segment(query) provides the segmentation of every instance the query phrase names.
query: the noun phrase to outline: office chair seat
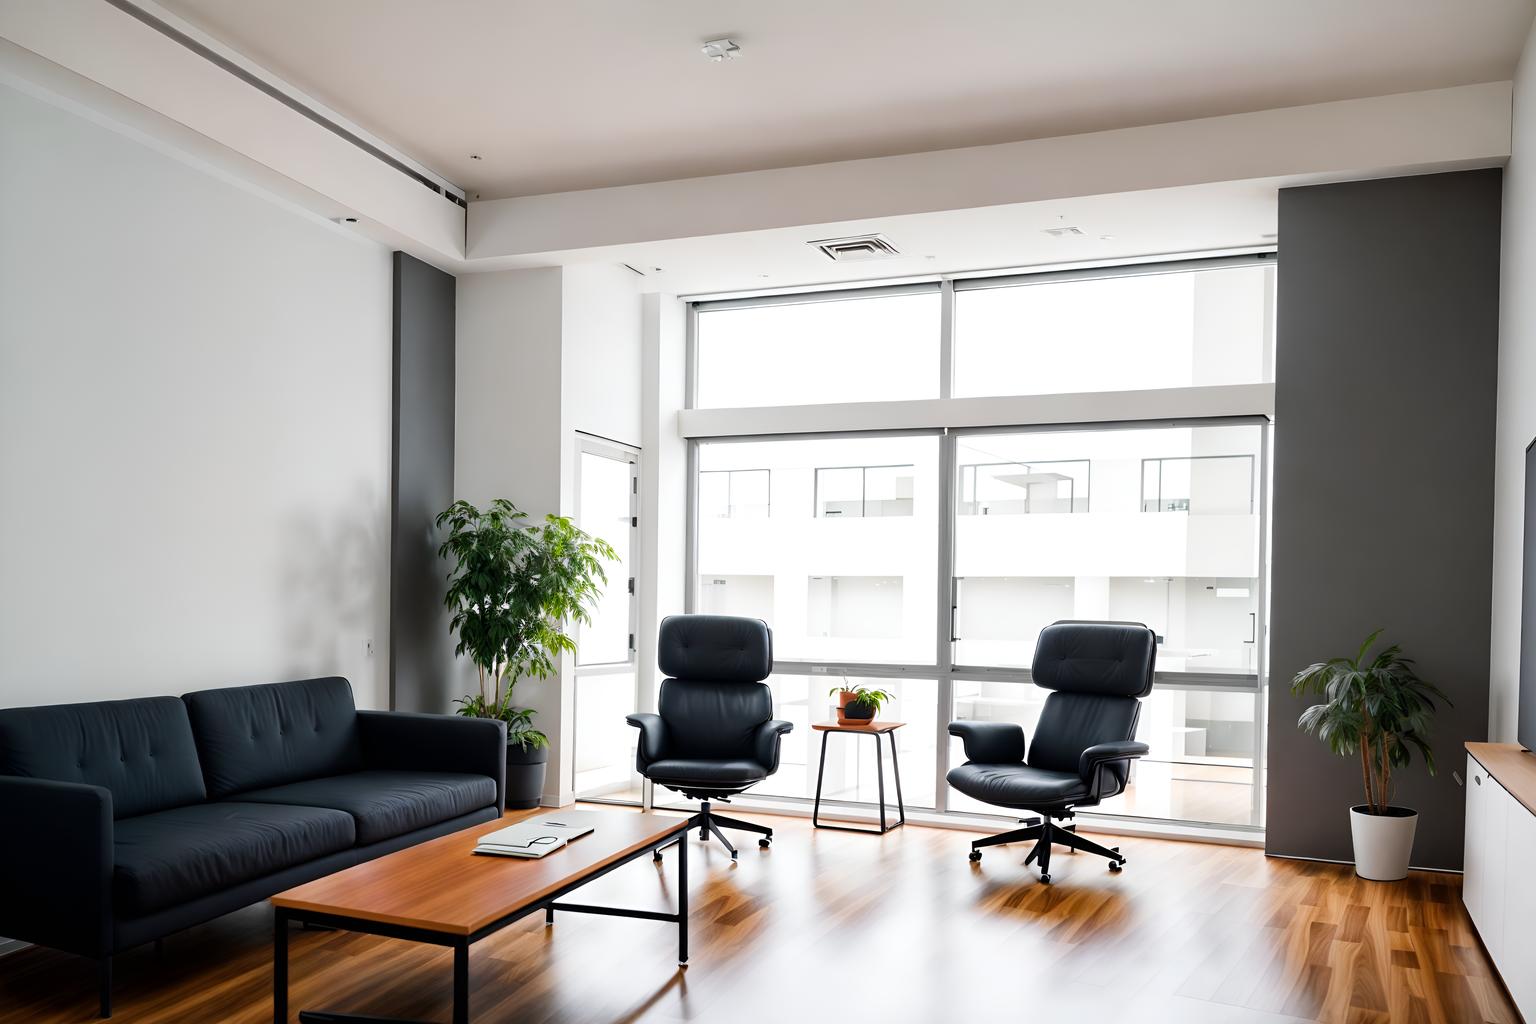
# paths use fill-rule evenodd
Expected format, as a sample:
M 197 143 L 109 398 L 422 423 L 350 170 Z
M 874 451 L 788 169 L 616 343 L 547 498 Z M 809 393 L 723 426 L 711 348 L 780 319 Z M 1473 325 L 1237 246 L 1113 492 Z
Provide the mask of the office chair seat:
M 770 773 L 762 764 L 750 759 L 690 759 L 670 758 L 650 762 L 647 767 L 647 775 L 658 784 L 684 786 L 722 784 L 735 786 L 759 782 L 767 778 Z
M 1022 764 L 982 764 L 966 763 L 951 770 L 946 777 L 949 784 L 966 795 L 990 805 L 1027 809 L 1055 806 L 1068 806 L 1089 797 L 1089 786 L 1079 774 L 1041 769 Z

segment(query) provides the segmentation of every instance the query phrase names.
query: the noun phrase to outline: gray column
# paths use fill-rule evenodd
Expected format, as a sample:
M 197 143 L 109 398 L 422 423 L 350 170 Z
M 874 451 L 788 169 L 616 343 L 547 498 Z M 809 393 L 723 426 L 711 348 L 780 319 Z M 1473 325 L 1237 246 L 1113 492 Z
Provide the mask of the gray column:
M 1440 774 L 1431 778 L 1421 765 L 1395 774 L 1393 802 L 1420 811 L 1413 865 L 1459 869 L 1462 859 L 1464 792 L 1451 777 L 1464 761 L 1463 741 L 1483 739 L 1487 732 L 1494 427 L 1502 171 L 1492 169 L 1286 189 L 1280 192 L 1276 419 L 1273 485 L 1267 849 L 1273 854 L 1352 861 L 1348 809 L 1363 801 L 1360 762 L 1333 756 L 1319 740 L 1300 733 L 1294 724 L 1305 703 L 1289 694 L 1289 679 L 1309 662 L 1354 652 L 1367 633 L 1381 626 L 1454 701 L 1437 719 L 1434 736 Z
M 453 643 L 443 602 L 447 565 L 436 556 L 440 540 L 432 522 L 454 499 L 455 348 L 455 278 L 404 253 L 394 253 L 393 416 L 390 657 L 391 706 L 398 710 L 446 712 L 458 690 L 453 684 Z

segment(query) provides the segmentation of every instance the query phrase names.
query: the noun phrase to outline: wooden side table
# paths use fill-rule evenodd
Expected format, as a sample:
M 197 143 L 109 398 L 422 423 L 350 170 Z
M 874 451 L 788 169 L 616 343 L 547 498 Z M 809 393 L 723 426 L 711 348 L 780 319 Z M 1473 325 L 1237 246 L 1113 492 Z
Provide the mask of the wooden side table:
M 901 786 L 895 734 L 905 723 L 875 720 L 860 724 L 844 724 L 834 721 L 813 723 L 812 729 L 822 733 L 822 740 L 815 799 L 813 806 L 813 827 L 818 828 L 882 835 L 905 823 L 905 814 Z M 831 733 L 846 733 L 856 735 L 870 735 L 874 737 L 877 760 L 877 777 L 880 812 L 880 827 L 876 829 L 819 823 L 819 815 L 828 738 Z M 887 825 L 883 764 L 880 740 L 881 735 L 889 737 L 899 816 L 895 824 Z

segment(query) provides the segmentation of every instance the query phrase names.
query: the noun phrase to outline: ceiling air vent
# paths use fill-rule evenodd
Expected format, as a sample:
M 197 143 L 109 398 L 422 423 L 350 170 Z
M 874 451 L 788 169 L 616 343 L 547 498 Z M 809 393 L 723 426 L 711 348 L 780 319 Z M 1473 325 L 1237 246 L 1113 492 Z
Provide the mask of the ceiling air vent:
M 1079 228 L 1074 226 L 1061 226 L 1063 227 L 1050 228 L 1044 229 L 1044 233 L 1056 237 L 1063 237 L 1080 236 L 1085 233 Z
M 883 235 L 877 234 L 811 241 L 806 243 L 817 248 L 830 259 L 836 261 L 854 261 L 886 258 L 899 256 L 900 252 Z

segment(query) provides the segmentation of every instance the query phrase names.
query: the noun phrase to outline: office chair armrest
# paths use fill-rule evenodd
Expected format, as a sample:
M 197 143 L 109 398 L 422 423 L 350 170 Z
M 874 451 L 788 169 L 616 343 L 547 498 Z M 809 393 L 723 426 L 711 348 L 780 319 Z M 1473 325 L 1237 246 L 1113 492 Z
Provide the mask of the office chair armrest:
M 948 728 L 950 735 L 960 737 L 963 741 L 966 757 L 969 762 L 988 764 L 1018 763 L 1023 761 L 1025 756 L 1025 734 L 1022 726 L 1015 723 L 983 721 L 952 721 Z
M 637 769 L 642 770 L 646 764 L 662 758 L 665 745 L 665 723 L 658 715 L 651 713 L 636 713 L 626 716 L 626 721 L 630 725 L 640 729 L 640 741 L 637 748 Z
M 770 720 L 759 725 L 755 731 L 754 744 L 756 758 L 771 774 L 777 770 L 779 763 L 781 743 L 781 737 L 793 729 L 792 723 L 782 720 Z
M 1111 770 L 1119 787 L 1126 783 L 1126 767 L 1129 761 L 1147 754 L 1150 748 L 1147 744 L 1132 740 L 1098 744 L 1085 749 L 1080 756 L 1079 771 L 1081 779 L 1097 789 L 1096 778 L 1101 768 L 1120 761 L 1120 771 Z

